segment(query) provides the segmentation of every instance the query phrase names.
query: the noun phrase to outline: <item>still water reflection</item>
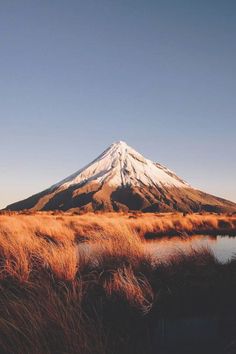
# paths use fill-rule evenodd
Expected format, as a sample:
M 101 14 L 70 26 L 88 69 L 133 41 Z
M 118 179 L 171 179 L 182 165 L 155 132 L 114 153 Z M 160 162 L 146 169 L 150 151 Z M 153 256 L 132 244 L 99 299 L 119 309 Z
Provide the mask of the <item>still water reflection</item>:
M 236 256 L 236 236 L 220 236 L 222 235 L 215 236 L 197 235 L 195 236 L 189 236 L 185 238 L 175 237 L 165 237 L 151 241 L 147 242 L 147 250 L 155 256 L 162 258 L 166 258 L 179 251 L 185 253 L 190 253 L 192 249 L 197 250 L 203 248 L 207 248 L 212 251 L 218 260 L 222 262 L 226 262 Z

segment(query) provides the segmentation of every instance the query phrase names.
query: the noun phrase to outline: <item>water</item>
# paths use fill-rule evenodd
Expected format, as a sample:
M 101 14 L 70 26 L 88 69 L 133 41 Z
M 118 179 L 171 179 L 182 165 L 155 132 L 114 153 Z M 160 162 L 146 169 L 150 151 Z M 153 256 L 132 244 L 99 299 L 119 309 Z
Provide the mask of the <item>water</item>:
M 153 349 L 153 353 L 170 354 L 214 354 L 229 353 L 225 350 L 232 340 L 229 335 L 235 327 L 236 321 L 234 314 L 230 317 L 222 314 L 215 314 L 215 315 L 192 317 L 179 317 L 157 318 L 151 328 L 151 341 Z M 194 236 L 186 236 L 186 238 L 174 237 L 164 237 L 152 241 L 148 241 L 146 245 L 148 253 L 150 251 L 154 258 L 160 259 L 167 258 L 177 252 L 189 253 L 193 250 L 209 249 L 220 262 L 224 263 L 236 256 L 236 236 L 224 236 L 196 235 Z
M 198 235 L 192 236 L 186 236 L 186 238 L 174 237 L 163 237 L 152 241 L 148 241 L 146 246 L 148 251 L 159 258 L 166 258 L 179 251 L 185 253 L 191 253 L 192 249 L 197 250 L 204 248 L 211 250 L 216 257 L 220 262 L 224 263 L 230 260 L 234 257 L 236 257 L 236 236 L 220 236 L 222 235 L 214 236 Z
M 146 252 L 151 253 L 154 259 L 160 260 L 164 258 L 167 258 L 177 252 L 180 252 L 186 254 L 191 253 L 192 250 L 208 249 L 213 252 L 215 256 L 220 262 L 225 263 L 229 261 L 236 256 L 236 236 L 224 236 L 220 235 L 216 236 L 206 235 L 191 235 L 193 236 L 179 237 L 181 236 L 171 237 L 163 237 L 148 241 L 145 244 L 145 248 Z M 102 253 L 102 245 L 88 243 L 84 242 L 79 244 L 78 249 L 80 254 L 83 254 L 84 257 L 90 259 L 92 255 L 93 263 L 96 263 L 96 255 Z
M 232 341 L 227 333 L 231 328 L 235 328 L 235 317 L 213 316 L 198 317 L 168 318 L 158 318 L 151 329 L 151 344 L 153 348 L 153 354 L 161 353 L 162 354 L 209 354 L 235 353 L 235 351 L 226 351 L 226 349 Z

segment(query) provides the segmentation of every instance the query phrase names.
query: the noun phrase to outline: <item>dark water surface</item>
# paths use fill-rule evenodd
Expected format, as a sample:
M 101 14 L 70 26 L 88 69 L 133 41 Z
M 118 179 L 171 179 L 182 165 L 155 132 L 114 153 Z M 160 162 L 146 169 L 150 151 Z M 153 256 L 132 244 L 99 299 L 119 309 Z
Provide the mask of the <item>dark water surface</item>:
M 231 350 L 231 346 L 234 341 L 236 330 L 236 317 L 233 313 L 218 313 L 214 315 L 196 315 L 193 317 L 182 317 L 170 318 L 172 317 L 162 318 L 158 317 L 153 319 L 150 323 L 150 337 L 151 350 L 153 354 L 236 354 L 235 346 Z M 164 237 L 153 240 L 147 241 L 144 245 L 145 250 L 151 254 L 153 258 L 157 262 L 179 252 L 187 254 L 194 250 L 209 249 L 220 262 L 224 263 L 229 261 L 236 256 L 236 236 L 226 236 L 194 235 L 183 237 Z M 80 251 L 92 258 L 96 263 L 96 252 L 99 256 L 99 249 L 97 245 L 84 243 L 79 245 Z
M 227 332 L 230 332 L 230 329 L 235 326 L 235 318 L 213 316 L 215 317 L 195 317 L 171 319 L 158 319 L 151 332 L 151 334 L 153 353 L 160 354 L 232 354 L 236 351 L 231 351 L 230 347 L 231 347 Z
M 230 338 L 228 338 L 232 329 L 236 329 L 236 318 L 232 313 L 232 318 L 217 315 L 215 316 L 188 317 L 168 318 L 157 319 L 152 329 L 152 341 L 153 353 L 168 354 L 228 354 L 236 353 L 235 346 L 232 352 L 230 346 Z M 209 249 L 220 262 L 224 263 L 229 261 L 236 256 L 236 236 L 225 236 L 195 235 L 183 238 L 179 237 L 164 237 L 147 242 L 147 251 L 151 253 L 153 257 L 159 260 L 167 258 L 179 252 L 187 254 L 194 250 Z

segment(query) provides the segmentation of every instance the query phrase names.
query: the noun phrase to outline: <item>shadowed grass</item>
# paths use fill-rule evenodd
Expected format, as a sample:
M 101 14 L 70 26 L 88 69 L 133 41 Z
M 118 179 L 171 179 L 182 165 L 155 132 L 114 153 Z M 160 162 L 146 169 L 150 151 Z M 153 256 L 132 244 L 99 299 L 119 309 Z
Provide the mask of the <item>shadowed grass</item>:
M 40 214 L 33 215 L 1 215 L 0 220 L 0 354 L 16 354 L 73 354 L 77 353 L 90 354 L 151 354 L 150 331 L 157 318 L 164 316 L 178 316 L 200 314 L 231 314 L 236 312 L 236 260 L 221 265 L 209 249 L 192 250 L 186 254 L 179 251 L 164 259 L 154 258 L 147 250 L 144 235 L 149 230 L 154 230 L 157 226 L 154 221 L 166 219 L 172 228 L 175 222 L 169 217 L 152 215 L 143 222 L 123 215 L 120 219 L 111 215 L 84 215 L 80 216 Z M 232 225 L 235 217 L 229 217 Z M 209 216 L 215 220 L 218 216 Z

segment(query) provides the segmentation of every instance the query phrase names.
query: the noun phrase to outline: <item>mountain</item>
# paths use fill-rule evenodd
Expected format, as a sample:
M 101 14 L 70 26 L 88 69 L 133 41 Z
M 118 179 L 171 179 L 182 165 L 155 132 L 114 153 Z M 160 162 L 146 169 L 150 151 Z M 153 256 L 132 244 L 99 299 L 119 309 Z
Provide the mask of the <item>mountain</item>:
M 124 210 L 140 210 L 146 212 L 154 212 L 177 211 L 190 212 L 202 211 L 223 212 L 236 211 L 236 204 L 200 191 L 192 187 L 173 172 L 162 165 L 148 160 L 124 142 L 120 141 L 114 143 L 97 158 L 89 164 L 72 175 L 44 191 L 34 195 L 22 201 L 9 205 L 6 209 L 16 211 L 26 209 L 35 210 L 84 210 L 88 211 L 97 210 L 115 211 Z

